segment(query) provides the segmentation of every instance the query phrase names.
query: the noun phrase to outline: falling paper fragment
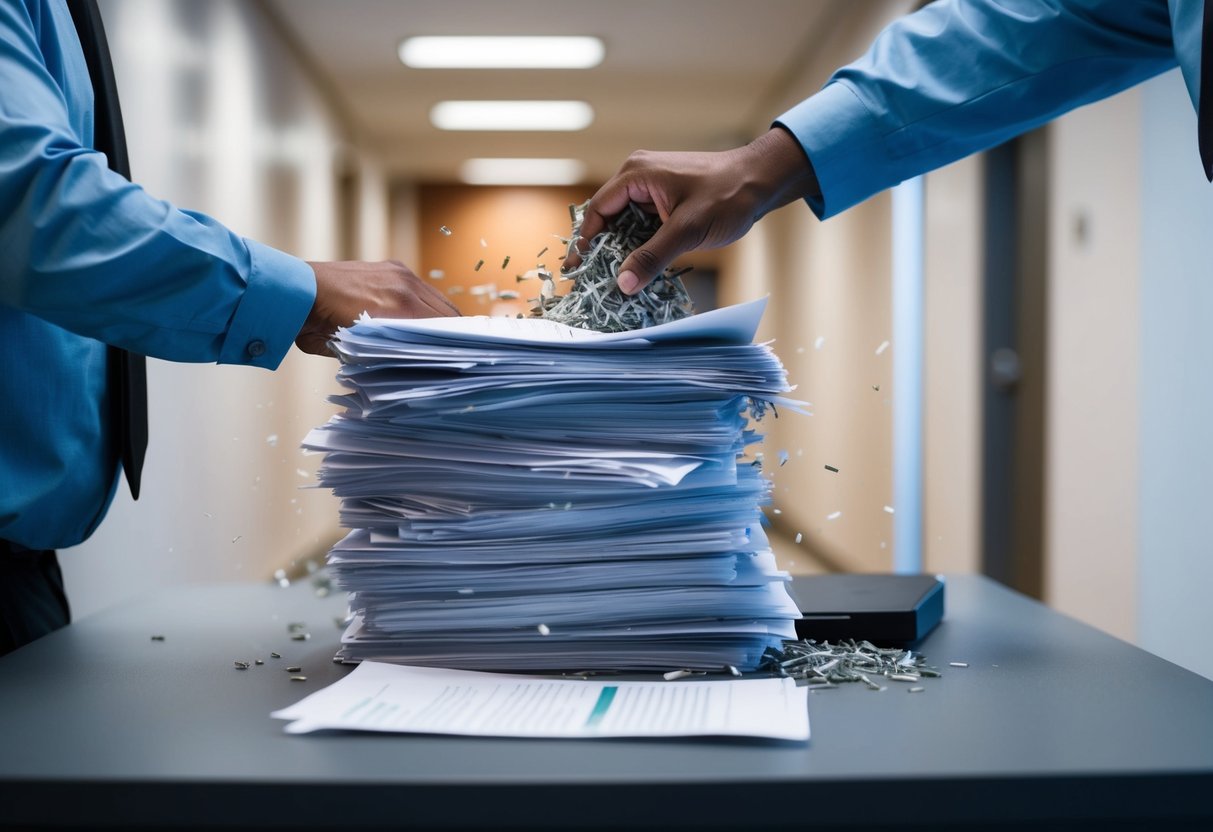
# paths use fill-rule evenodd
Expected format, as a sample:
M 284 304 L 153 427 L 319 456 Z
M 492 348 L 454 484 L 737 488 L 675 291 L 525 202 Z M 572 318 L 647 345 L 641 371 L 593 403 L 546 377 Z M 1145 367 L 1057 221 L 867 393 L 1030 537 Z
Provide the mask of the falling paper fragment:
M 882 510 L 889 514 L 894 514 L 894 508 L 888 505 L 885 505 Z
M 438 269 L 433 269 L 429 271 L 428 276 L 432 279 L 438 280 L 439 279 L 443 279 L 445 276 L 445 271 Z
M 451 236 L 453 230 L 444 225 L 439 228 L 441 233 L 445 236 Z
M 796 544 L 800 544 L 803 539 L 803 533 L 797 532 L 795 536 L 794 541 Z
M 824 336 L 819 336 L 815 339 L 814 346 L 814 350 L 821 350 L 826 340 Z
M 889 347 L 890 343 L 888 340 L 885 340 L 876 348 L 875 353 L 876 355 L 880 355 Z
M 831 521 L 839 518 L 842 514 L 841 510 L 837 510 L 827 515 L 826 519 Z
M 545 624 L 542 623 L 537 626 L 538 633 L 542 636 L 546 636 L 550 635 L 551 629 Z

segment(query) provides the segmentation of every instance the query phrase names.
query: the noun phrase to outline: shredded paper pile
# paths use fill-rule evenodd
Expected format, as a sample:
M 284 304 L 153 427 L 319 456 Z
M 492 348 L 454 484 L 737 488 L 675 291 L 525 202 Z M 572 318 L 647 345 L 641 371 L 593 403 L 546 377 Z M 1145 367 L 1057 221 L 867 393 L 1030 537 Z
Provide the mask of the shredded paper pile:
M 574 281 L 572 286 L 564 295 L 556 296 L 549 282 L 538 301 L 537 313 L 546 319 L 585 329 L 606 332 L 628 331 L 663 324 L 689 316 L 694 308 L 681 277 L 689 268 L 676 271 L 669 269 L 636 295 L 625 295 L 616 286 L 619 269 L 627 256 L 650 239 L 661 224 L 658 217 L 630 203 L 627 208 L 611 221 L 607 229 L 585 243 L 578 267 L 561 274 L 564 279 Z M 585 206 L 569 206 L 573 227 L 571 237 L 565 241 L 570 255 L 578 247 Z

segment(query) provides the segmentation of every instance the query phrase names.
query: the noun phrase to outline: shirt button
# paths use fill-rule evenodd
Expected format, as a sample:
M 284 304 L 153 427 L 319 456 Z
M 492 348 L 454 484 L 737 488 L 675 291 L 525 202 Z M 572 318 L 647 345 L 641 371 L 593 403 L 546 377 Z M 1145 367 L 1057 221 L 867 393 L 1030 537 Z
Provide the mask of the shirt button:
M 247 354 L 252 358 L 257 358 L 265 354 L 267 348 L 265 344 L 262 340 L 252 340 L 247 344 L 246 349 Z

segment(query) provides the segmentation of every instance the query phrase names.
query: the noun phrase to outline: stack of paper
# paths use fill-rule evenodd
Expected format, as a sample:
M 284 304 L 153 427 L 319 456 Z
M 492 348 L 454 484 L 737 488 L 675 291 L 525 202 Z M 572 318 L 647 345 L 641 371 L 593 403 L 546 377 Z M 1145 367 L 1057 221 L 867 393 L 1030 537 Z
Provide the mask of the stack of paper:
M 761 528 L 761 505 L 769 501 L 769 482 L 745 450 L 761 438 L 749 417 L 769 403 L 794 407 L 782 366 L 768 346 L 751 343 L 764 303 L 759 301 L 636 332 L 602 334 L 544 321 L 478 317 L 411 321 L 364 318 L 335 337 L 346 411 L 306 437 L 305 448 L 326 453 L 319 480 L 342 498 L 341 522 L 354 530 L 328 555 L 335 582 L 350 593 L 354 620 L 343 638 L 342 658 L 484 670 L 541 671 L 756 668 L 765 648 L 795 635 L 792 620 L 799 617 Z

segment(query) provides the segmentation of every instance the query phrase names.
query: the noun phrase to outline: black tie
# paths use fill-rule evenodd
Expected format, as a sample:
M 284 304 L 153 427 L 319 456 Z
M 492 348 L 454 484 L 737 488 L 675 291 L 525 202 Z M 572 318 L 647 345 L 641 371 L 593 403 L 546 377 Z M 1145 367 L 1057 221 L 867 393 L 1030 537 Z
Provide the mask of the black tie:
M 1208 180 L 1213 183 L 1213 2 L 1205 0 L 1203 14 L 1203 27 L 1201 43 L 1201 65 L 1200 88 L 1198 108 L 1198 139 L 1202 164 Z
M 112 170 L 129 179 L 130 171 L 121 113 L 109 50 L 96 0 L 67 0 L 89 71 L 94 94 L 94 148 L 105 154 Z M 111 419 L 117 429 L 119 453 L 133 499 L 139 497 L 141 473 L 148 439 L 146 364 L 144 357 L 110 345 L 107 352 L 108 386 L 112 407 Z

